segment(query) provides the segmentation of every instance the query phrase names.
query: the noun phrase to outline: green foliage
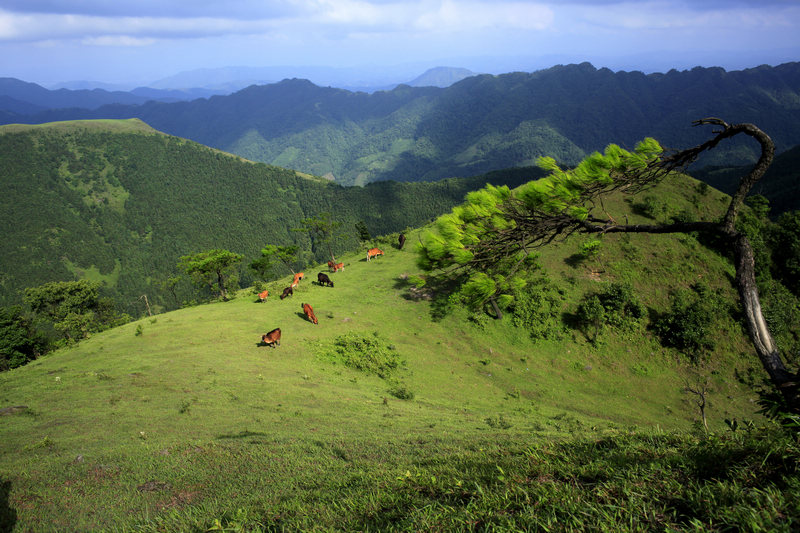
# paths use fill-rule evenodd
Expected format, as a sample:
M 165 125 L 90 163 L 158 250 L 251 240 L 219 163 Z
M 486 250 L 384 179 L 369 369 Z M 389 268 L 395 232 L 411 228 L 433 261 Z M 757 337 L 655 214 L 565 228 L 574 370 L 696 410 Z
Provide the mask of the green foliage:
M 534 340 L 555 339 L 560 339 L 565 331 L 565 327 L 562 320 L 562 315 L 565 298 L 561 290 L 545 276 L 541 275 L 530 280 L 524 288 L 518 290 L 514 292 L 513 315 L 512 321 L 514 325 L 525 329 Z
M 355 229 L 359 239 L 362 242 L 367 242 L 371 240 L 371 236 L 369 231 L 366 225 L 363 221 L 360 220 L 355 223 Z
M 585 259 L 592 259 L 598 256 L 602 245 L 601 241 L 597 239 L 589 239 L 582 244 L 580 248 L 580 255 Z
M 402 363 L 402 359 L 394 347 L 385 340 L 376 332 L 371 335 L 362 334 L 354 332 L 349 332 L 336 337 L 333 342 L 333 358 L 341 362 L 346 366 L 370 374 L 374 374 L 382 378 L 388 378 Z
M 597 295 L 592 295 L 583 300 L 578 306 L 576 314 L 578 322 L 589 340 L 596 344 L 598 340 L 601 329 L 605 321 L 605 309 Z
M 578 306 L 576 314 L 579 325 L 590 340 L 596 343 L 603 326 L 608 325 L 623 332 L 631 332 L 639 329 L 646 315 L 646 309 L 635 294 L 631 285 L 627 283 L 615 282 L 608 285 L 602 292 L 586 295 Z
M 335 262 L 335 257 L 333 249 L 333 243 L 335 239 L 339 234 L 342 223 L 333 219 L 329 212 L 323 212 L 301 221 L 302 227 L 296 229 L 299 231 L 309 232 L 314 246 L 324 244 L 328 250 L 330 259 Z
M 468 178 L 452 178 L 433 183 L 380 182 L 361 187 L 349 187 L 298 175 L 294 171 L 248 162 L 188 141 L 149 130 L 143 133 L 115 127 L 127 121 L 91 121 L 0 128 L 0 223 L 6 230 L 0 245 L 0 305 L 22 304 L 21 289 L 59 280 L 87 279 L 101 283 L 100 294 L 113 299 L 119 309 L 137 317 L 146 311 L 140 296 L 147 293 L 153 312 L 178 308 L 186 301 L 197 300 L 197 289 L 186 276 L 178 276 L 175 267 L 178 257 L 194 251 L 225 248 L 245 255 L 244 265 L 260 257 L 264 243 L 285 247 L 298 246 L 298 254 L 286 267 L 297 270 L 309 263 L 328 261 L 328 249 L 313 249 L 308 234 L 291 231 L 305 219 L 322 212 L 336 213 L 336 220 L 349 227 L 362 220 L 372 235 L 382 235 L 422 225 L 462 201 L 466 193 L 489 182 L 519 184 L 537 170 L 514 169 Z M 354 232 L 341 233 L 334 242 L 337 252 L 357 250 L 361 246 Z M 246 269 L 239 273 L 242 285 L 249 284 L 254 273 Z M 272 268 L 273 277 L 281 275 L 282 267 Z
M 99 297 L 99 283 L 82 280 L 67 282 L 53 282 L 40 286 L 25 289 L 24 301 L 37 316 L 52 323 L 53 327 L 68 341 L 74 341 L 88 337 L 92 333 L 122 324 L 131 319 L 127 314 L 117 312 L 111 299 Z
M 269 279 L 275 264 L 279 261 L 282 264 L 290 271 L 294 273 L 297 266 L 298 246 L 294 245 L 287 246 L 271 245 L 265 246 L 261 251 L 261 256 L 250 263 L 250 269 L 255 272 L 260 279 L 265 280 Z M 299 268 L 303 268 L 302 264 Z
M 397 383 L 389 389 L 389 394 L 396 398 L 403 400 L 412 400 L 415 395 L 413 391 L 409 388 L 407 384 L 401 383 Z
M 551 173 L 547 178 L 529 182 L 512 191 L 509 187 L 495 187 L 491 185 L 467 195 L 466 203 L 436 219 L 435 230 L 425 233 L 418 248 L 418 267 L 433 274 L 428 279 L 440 281 L 449 280 L 455 285 L 457 294 L 473 309 L 479 309 L 489 302 L 497 313 L 497 304 L 512 305 L 515 290 L 524 286 L 530 271 L 532 247 L 551 241 L 562 233 L 574 231 L 589 215 L 587 204 L 597 196 L 621 189 L 631 192 L 653 184 L 663 176 L 659 172 L 651 173 L 651 165 L 662 151 L 655 139 L 645 138 L 632 153 L 612 144 L 601 154 L 597 152 L 588 157 L 572 170 L 562 170 L 553 158 L 541 158 L 540 166 Z M 586 248 L 586 254 L 595 254 L 601 245 L 597 241 Z
M 237 287 L 238 280 L 234 271 L 243 258 L 243 255 L 221 249 L 214 249 L 189 255 L 181 256 L 177 267 L 190 276 L 195 285 L 202 287 L 208 287 L 212 293 L 218 294 L 221 299 L 225 300 L 229 299 L 229 289 Z
M 47 352 L 47 342 L 45 338 L 35 327 L 32 318 L 23 313 L 21 307 L 15 306 L 10 308 L 0 307 L 0 371 L 2 371 L 21 366 Z
M 770 245 L 773 251 L 772 255 L 774 275 L 796 296 L 800 297 L 800 211 L 793 211 L 782 214 L 778 219 L 769 236 Z
M 671 307 L 669 311 L 655 321 L 654 328 L 666 345 L 674 347 L 688 355 L 694 361 L 699 360 L 703 354 L 712 348 L 714 344 L 712 332 L 718 316 L 728 314 L 720 297 L 703 284 L 694 284 L 691 290 L 680 289 L 673 291 Z

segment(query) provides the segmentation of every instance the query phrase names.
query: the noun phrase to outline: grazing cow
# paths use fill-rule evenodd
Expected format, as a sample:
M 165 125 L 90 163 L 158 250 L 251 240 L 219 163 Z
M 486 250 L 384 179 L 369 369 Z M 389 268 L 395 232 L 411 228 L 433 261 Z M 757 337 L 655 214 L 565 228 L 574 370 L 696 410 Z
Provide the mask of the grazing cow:
M 265 345 L 275 347 L 280 345 L 281 333 L 281 328 L 277 328 L 262 336 L 262 341 Z
M 266 300 L 269 294 L 268 290 L 264 290 L 258 294 L 259 300 L 262 302 Z
M 399 249 L 402 250 L 406 240 L 406 236 L 405 235 L 401 233 L 399 236 L 398 241 L 399 245 Z
M 312 306 L 308 304 L 304 303 L 303 302 L 302 307 L 303 311 L 310 321 L 315 324 L 318 324 L 318 321 L 314 313 Z
M 327 262 L 327 266 L 328 266 L 330 270 L 335 272 L 335 269 L 336 265 L 334 261 L 331 260 Z
M 333 266 L 333 271 L 334 273 L 340 270 L 342 270 L 343 272 L 344 267 L 344 263 L 342 262 L 343 263 L 338 263 Z
M 383 251 L 377 248 L 373 248 L 368 250 L 367 255 L 367 261 L 370 261 L 371 259 L 380 255 L 384 255 Z
M 321 285 L 329 285 L 333 289 L 334 285 L 332 281 L 327 274 L 321 272 L 319 273 L 318 274 L 318 283 Z
M 289 287 L 284 288 L 282 294 L 280 295 L 280 299 L 282 300 L 288 296 L 294 295 L 293 294 L 293 289 L 291 286 Z
M 304 278 L 304 274 L 303 272 L 299 272 L 294 275 L 294 279 L 290 287 L 294 289 L 298 285 L 299 281 L 303 279 Z

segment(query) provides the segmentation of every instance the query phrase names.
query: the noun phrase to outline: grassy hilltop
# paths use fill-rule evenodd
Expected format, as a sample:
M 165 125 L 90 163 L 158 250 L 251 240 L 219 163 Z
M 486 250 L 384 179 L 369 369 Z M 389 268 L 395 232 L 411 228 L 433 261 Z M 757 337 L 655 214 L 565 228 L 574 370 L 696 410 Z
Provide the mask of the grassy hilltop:
M 695 367 L 682 354 L 662 347 L 651 333 L 605 331 L 596 345 L 577 329 L 566 329 L 560 339 L 534 341 L 507 316 L 501 321 L 471 319 L 460 307 L 433 321 L 434 302 L 414 294 L 405 277 L 416 272 L 413 232 L 404 251 L 382 242 L 386 255 L 366 263 L 363 253 L 341 255 L 346 270 L 330 275 L 336 288 L 319 286 L 314 279 L 325 267 L 309 268 L 292 298 L 277 299 L 288 278 L 271 283 L 269 300 L 261 304 L 251 290 L 242 290 L 234 301 L 187 308 L 128 323 L 0 376 L 0 409 L 7 408 L 0 423 L 0 525 L 14 524 L 21 530 L 299 530 L 454 530 L 723 528 L 747 523 L 789 530 L 798 518 L 797 479 L 781 474 L 799 457 L 796 445 L 762 439 L 752 430 L 729 433 L 725 419 L 760 423 L 752 386 L 761 371 L 739 324 L 729 315 L 714 322 L 715 349 Z M 599 255 L 587 261 L 577 257 L 581 241 L 573 240 L 542 250 L 541 263 L 560 288 L 562 312 L 573 313 L 580 298 L 615 281 L 631 282 L 652 314 L 669 309 L 669 289 L 703 279 L 728 302 L 735 301 L 730 263 L 688 236 L 605 236 Z M 678 176 L 659 187 L 658 195 L 712 217 L 723 205 L 713 190 L 698 205 L 689 204 L 696 182 Z M 695 437 L 700 414 L 694 398 L 684 387 L 707 384 L 709 425 L 718 438 Z M 259 346 L 260 335 L 278 326 L 283 330 L 280 348 Z M 302 314 L 301 302 L 312 304 L 320 323 L 314 326 Z

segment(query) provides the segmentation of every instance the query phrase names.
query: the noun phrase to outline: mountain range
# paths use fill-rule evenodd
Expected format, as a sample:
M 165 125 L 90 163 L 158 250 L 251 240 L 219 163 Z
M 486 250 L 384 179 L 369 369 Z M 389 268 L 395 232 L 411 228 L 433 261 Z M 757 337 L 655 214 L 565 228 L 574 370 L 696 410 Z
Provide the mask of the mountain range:
M 772 136 L 780 153 L 800 143 L 800 62 L 728 72 L 721 68 L 705 68 L 650 74 L 599 69 L 587 64 L 560 65 L 536 72 L 470 76 L 447 87 L 401 85 L 391 90 L 369 93 L 319 86 L 303 79 L 287 79 L 274 84 L 250 86 L 233 94 L 173 103 L 151 101 L 138 104 L 110 104 L 91 109 L 50 109 L 38 112 L 20 107 L 0 112 L 0 123 L 40 123 L 61 120 L 112 118 L 138 118 L 160 131 L 185 138 L 253 160 L 330 178 L 343 185 L 360 185 L 379 180 L 428 181 L 451 176 L 470 176 L 498 169 L 530 165 L 546 154 L 568 165 L 613 142 L 629 148 L 646 136 L 656 137 L 665 147 L 684 148 L 708 139 L 710 131 L 691 127 L 694 120 L 714 115 L 732 123 L 753 122 Z M 758 146 L 740 141 L 717 151 L 697 164 L 745 165 L 757 159 Z

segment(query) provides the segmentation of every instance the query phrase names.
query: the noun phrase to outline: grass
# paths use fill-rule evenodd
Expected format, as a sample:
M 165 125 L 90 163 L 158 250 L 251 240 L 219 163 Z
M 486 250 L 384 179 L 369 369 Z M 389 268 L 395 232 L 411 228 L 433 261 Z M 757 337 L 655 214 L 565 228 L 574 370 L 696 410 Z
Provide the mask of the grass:
M 270 283 L 267 303 L 245 289 L 233 301 L 192 307 L 127 324 L 0 376 L 0 407 L 28 406 L 0 419 L 0 529 L 9 523 L 22 530 L 122 530 L 166 531 L 247 530 L 602 530 L 727 529 L 740 522 L 774 531 L 797 527 L 797 442 L 766 430 L 730 433 L 724 419 L 755 420 L 755 393 L 733 376 L 754 364 L 741 331 L 724 331 L 729 338 L 701 367 L 688 369 L 686 359 L 647 337 L 606 332 L 596 346 L 571 329 L 563 339 L 534 342 L 506 319 L 471 323 L 462 309 L 433 322 L 430 302 L 410 298 L 405 275 L 416 272 L 413 251 L 384 247 L 387 255 L 366 263 L 362 253 L 341 256 L 346 270 L 331 275 L 335 289 L 311 282 L 326 267 L 309 268 L 292 298 L 277 299 L 288 279 Z M 541 257 L 549 273 L 564 287 L 567 309 L 600 283 L 624 277 L 640 288 L 649 284 L 646 305 L 666 310 L 668 287 L 686 276 L 669 262 L 690 255 L 701 261 L 696 274 L 715 276 L 730 269 L 718 256 L 689 241 L 650 238 L 634 243 L 604 238 L 597 260 L 604 266 L 599 278 L 581 262 L 569 261 L 582 244 L 577 241 L 555 246 Z M 699 372 L 708 378 L 710 439 L 693 431 L 700 416 L 693 398 L 682 391 L 688 378 Z M 624 246 L 634 247 L 644 267 L 637 270 L 616 260 Z M 259 346 L 260 336 L 278 326 L 283 331 L 280 348 Z M 356 362 L 390 361 L 389 371 L 363 371 L 370 365 L 344 363 L 356 355 Z M 304 319 L 302 302 L 313 304 L 319 325 Z M 384 358 L 369 358 L 369 345 Z M 715 464 L 725 472 L 701 471 Z

